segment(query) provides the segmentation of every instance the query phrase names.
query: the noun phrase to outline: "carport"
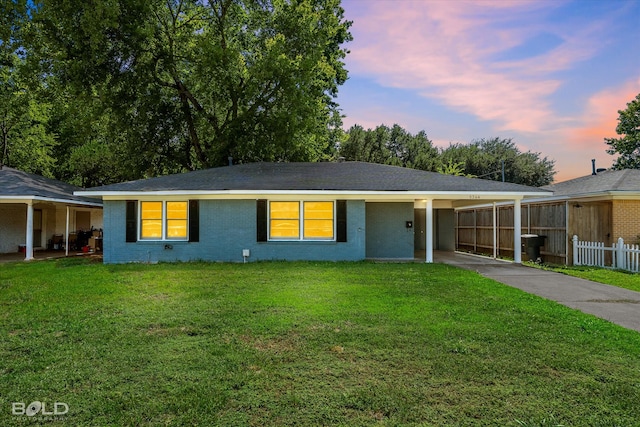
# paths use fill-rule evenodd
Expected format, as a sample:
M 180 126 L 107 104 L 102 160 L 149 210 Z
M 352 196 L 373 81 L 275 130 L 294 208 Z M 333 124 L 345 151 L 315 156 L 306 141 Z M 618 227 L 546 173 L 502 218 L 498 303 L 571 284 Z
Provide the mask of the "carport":
M 102 200 L 73 195 L 73 192 L 82 189 L 63 182 L 28 173 L 4 166 L 0 170 L 0 253 L 24 252 L 24 260 L 33 260 L 35 248 L 53 249 L 53 239 L 60 239 L 55 243 L 57 250 L 63 250 L 68 254 L 70 233 L 80 229 L 102 228 Z

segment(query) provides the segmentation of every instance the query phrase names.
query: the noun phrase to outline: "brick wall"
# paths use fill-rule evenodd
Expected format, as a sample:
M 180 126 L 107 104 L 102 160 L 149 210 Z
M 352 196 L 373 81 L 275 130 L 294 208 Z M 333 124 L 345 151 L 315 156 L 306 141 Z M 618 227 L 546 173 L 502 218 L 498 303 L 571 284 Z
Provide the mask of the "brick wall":
M 625 243 L 637 244 L 639 239 L 640 231 L 640 200 L 613 200 L 613 207 L 612 217 L 613 223 L 613 233 L 612 237 L 614 242 L 620 237 L 624 238 Z
M 242 249 L 250 249 L 249 261 L 268 260 L 361 260 L 365 258 L 365 202 L 356 200 L 347 202 L 347 243 L 329 242 L 300 241 L 292 242 L 256 242 L 256 200 L 200 200 L 200 225 L 199 242 L 166 241 L 142 241 L 127 243 L 125 238 L 126 216 L 126 201 L 104 201 L 104 232 L 103 251 L 105 263 L 147 262 L 200 260 L 242 262 Z
M 406 221 L 414 221 L 414 202 L 400 203 L 366 202 L 366 258 L 414 259 L 414 228 L 406 228 Z

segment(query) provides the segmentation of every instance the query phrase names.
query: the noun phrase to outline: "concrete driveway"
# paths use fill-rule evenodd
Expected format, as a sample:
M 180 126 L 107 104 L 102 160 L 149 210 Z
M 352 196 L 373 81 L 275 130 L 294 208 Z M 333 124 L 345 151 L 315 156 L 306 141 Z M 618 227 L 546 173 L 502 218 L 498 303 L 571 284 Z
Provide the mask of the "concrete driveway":
M 437 252 L 434 256 L 435 261 L 452 265 L 477 272 L 484 276 L 508 285 L 579 310 L 596 316 L 632 330 L 640 331 L 640 293 L 625 289 L 535 268 L 489 258 L 450 252 Z

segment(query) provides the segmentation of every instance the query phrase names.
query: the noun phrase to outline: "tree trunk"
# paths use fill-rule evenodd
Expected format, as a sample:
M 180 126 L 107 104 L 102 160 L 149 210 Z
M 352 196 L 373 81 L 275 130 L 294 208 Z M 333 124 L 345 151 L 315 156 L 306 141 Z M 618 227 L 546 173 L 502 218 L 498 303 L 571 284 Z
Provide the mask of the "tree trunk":
M 209 167 L 209 162 L 202 150 L 202 145 L 200 145 L 200 140 L 191 112 L 191 107 L 187 98 L 187 96 L 180 87 L 180 102 L 182 105 L 182 111 L 187 122 L 187 127 L 189 130 L 189 138 L 191 145 L 194 149 L 199 162 L 205 167 Z M 192 171 L 194 169 L 191 161 L 187 161 Z M 187 160 L 190 156 L 189 149 L 187 146 Z

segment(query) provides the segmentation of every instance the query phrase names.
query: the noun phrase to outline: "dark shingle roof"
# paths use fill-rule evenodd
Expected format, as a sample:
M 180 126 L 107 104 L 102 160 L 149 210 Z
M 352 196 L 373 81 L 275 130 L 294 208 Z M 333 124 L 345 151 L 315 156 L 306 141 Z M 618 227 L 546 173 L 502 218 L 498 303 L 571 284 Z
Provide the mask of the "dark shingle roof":
M 640 169 L 627 169 L 625 170 L 609 170 L 593 175 L 586 176 L 543 187 L 542 188 L 554 192 L 554 196 L 575 196 L 600 193 L 613 192 L 640 192 Z
M 127 182 L 88 189 L 87 191 L 99 193 L 110 192 L 195 191 L 222 191 L 226 190 L 269 191 L 277 190 L 294 191 L 314 190 L 337 191 L 416 191 L 471 192 L 540 192 L 544 191 L 537 188 L 508 183 L 477 179 L 473 179 L 393 166 L 360 162 L 319 162 L 317 163 L 253 163 L 209 169 L 148 179 Z
M 7 198 L 30 198 L 35 197 L 62 200 L 79 203 L 102 204 L 101 200 L 92 198 L 73 195 L 74 191 L 80 191 L 83 189 L 60 181 L 58 181 L 4 166 L 0 170 L 0 197 Z

